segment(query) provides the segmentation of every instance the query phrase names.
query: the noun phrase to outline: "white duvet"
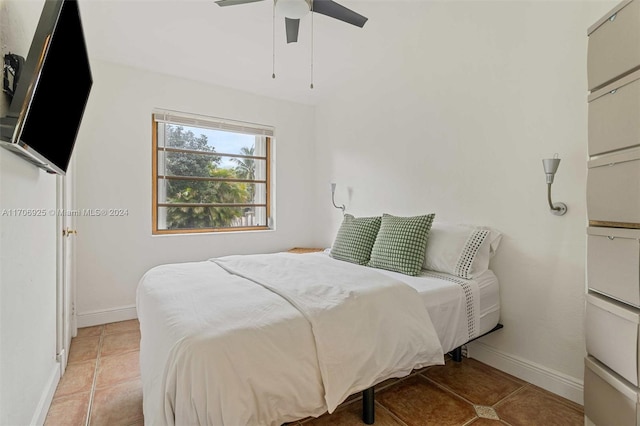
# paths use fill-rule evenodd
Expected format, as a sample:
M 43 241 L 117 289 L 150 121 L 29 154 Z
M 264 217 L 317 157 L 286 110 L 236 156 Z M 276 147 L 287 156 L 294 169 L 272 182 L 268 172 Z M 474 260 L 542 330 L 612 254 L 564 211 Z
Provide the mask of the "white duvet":
M 348 396 L 391 377 L 403 377 L 414 368 L 443 363 L 442 348 L 427 312 L 417 292 L 406 284 L 371 269 L 334 260 L 328 257 L 280 253 L 270 255 L 230 256 L 209 261 L 159 266 L 148 271 L 141 280 L 138 288 L 137 303 L 142 335 L 140 360 L 143 385 L 145 423 L 153 425 L 276 425 L 333 410 Z

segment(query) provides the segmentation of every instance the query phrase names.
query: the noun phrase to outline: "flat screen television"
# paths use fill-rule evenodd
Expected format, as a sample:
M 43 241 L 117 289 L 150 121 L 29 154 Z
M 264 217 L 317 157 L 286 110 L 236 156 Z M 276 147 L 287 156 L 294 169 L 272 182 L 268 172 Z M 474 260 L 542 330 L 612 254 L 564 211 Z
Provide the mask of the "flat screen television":
M 0 118 L 0 145 L 8 149 L 50 173 L 65 174 L 69 164 L 82 118 L 93 82 L 79 9 L 76 0 L 46 0 L 26 59 L 22 70 L 6 117 Z

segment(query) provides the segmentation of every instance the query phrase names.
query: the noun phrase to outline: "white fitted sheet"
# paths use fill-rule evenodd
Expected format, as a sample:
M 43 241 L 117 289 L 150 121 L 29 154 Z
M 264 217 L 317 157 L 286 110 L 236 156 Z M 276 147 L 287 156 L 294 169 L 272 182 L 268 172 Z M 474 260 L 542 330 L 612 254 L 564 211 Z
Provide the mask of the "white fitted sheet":
M 477 324 L 477 337 L 489 331 L 498 324 L 500 316 L 499 282 L 494 273 L 489 269 L 474 279 L 467 280 L 443 273 L 429 274 L 429 271 L 424 271 L 423 275 L 414 277 L 390 271 L 379 269 L 381 273 L 399 279 L 415 289 L 420 295 L 429 313 L 445 353 L 450 351 L 466 343 L 469 339 L 469 331 L 467 325 L 466 310 L 462 308 L 461 302 L 464 298 L 462 286 L 455 281 L 462 281 L 472 286 L 477 286 L 478 300 L 476 306 L 479 306 L 479 320 Z M 446 279 L 437 279 L 434 275 L 441 276 Z
M 420 294 L 430 316 L 440 340 L 444 352 L 448 352 L 466 343 L 469 339 L 469 331 L 467 325 L 466 310 L 460 308 L 461 299 L 464 299 L 463 289 L 459 283 L 445 279 L 440 279 L 424 275 L 413 277 L 389 271 L 379 270 L 383 274 L 396 277 L 412 287 Z M 500 313 L 499 282 L 492 270 L 487 270 L 475 279 L 466 280 L 446 274 L 438 273 L 437 275 L 458 281 L 463 281 L 478 288 L 479 300 L 479 320 L 477 324 L 477 337 L 489 331 L 498 324 Z

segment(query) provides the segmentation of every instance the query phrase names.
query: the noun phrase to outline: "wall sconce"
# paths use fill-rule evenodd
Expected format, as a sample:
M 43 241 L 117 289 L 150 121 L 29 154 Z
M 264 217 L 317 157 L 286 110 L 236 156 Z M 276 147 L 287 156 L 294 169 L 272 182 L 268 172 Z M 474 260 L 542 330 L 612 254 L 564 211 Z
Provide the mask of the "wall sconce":
M 334 197 L 336 185 L 336 183 L 331 183 L 331 187 L 332 201 L 334 207 L 338 209 L 341 209 L 344 216 L 346 208 L 344 204 L 340 206 L 336 205 Z
M 567 212 L 567 208 L 566 204 L 562 203 L 553 203 L 551 197 L 551 187 L 554 180 L 554 177 L 559 165 L 561 160 L 558 158 L 558 154 L 556 153 L 553 158 L 547 159 L 542 160 L 546 176 L 546 180 L 548 188 L 548 201 L 551 213 L 555 215 L 562 216 Z

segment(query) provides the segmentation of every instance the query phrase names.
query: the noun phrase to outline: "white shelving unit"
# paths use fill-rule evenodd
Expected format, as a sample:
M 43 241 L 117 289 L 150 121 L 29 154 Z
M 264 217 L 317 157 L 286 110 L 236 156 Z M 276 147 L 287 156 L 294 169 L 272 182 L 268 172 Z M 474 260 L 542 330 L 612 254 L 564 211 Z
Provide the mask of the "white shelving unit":
M 588 35 L 589 137 L 588 153 L 587 206 L 589 225 L 587 232 L 587 257 L 586 338 L 588 355 L 585 361 L 584 392 L 585 424 L 590 425 L 640 425 L 640 181 L 640 0 L 624 0 L 589 28 Z

